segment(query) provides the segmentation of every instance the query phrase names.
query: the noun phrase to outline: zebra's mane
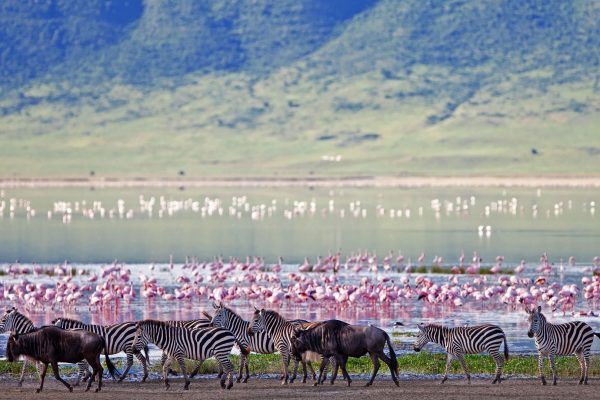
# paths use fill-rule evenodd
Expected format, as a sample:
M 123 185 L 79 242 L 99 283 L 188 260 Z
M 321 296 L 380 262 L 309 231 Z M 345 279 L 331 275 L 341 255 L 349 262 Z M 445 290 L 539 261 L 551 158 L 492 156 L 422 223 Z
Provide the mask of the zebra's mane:
M 19 316 L 23 318 L 29 323 L 32 325 L 34 325 L 30 318 L 27 317 L 27 316 L 20 312 L 14 307 L 12 309 L 8 309 L 2 318 L 0 318 L 0 322 L 6 322 L 10 316 L 13 316 L 13 318 Z
M 55 321 L 60 320 L 66 323 L 76 323 L 84 325 L 90 325 L 85 323 L 84 322 L 79 320 L 68 318 L 60 317 L 53 321 Z
M 237 313 L 232 309 L 226 306 L 222 305 L 221 305 L 229 314 L 242 320 L 244 320 L 242 316 Z
M 275 311 L 273 310 L 263 310 L 263 312 L 265 319 L 282 320 L 289 323 L 285 318 Z

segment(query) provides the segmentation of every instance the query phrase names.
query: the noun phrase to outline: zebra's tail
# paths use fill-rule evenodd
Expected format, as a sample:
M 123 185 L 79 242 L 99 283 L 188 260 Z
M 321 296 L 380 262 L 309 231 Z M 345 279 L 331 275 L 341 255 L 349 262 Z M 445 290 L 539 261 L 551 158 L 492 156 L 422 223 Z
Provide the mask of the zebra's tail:
M 144 345 L 144 350 L 147 366 L 148 364 L 148 368 L 150 366 L 149 351 L 147 344 L 145 347 Z
M 506 335 L 504 335 L 504 351 L 505 361 L 508 361 L 509 357 L 509 350 Z
M 117 370 L 115 366 L 109 358 L 108 347 L 104 338 L 102 338 L 102 343 L 104 348 L 105 358 L 106 364 L 108 368 L 110 374 L 113 379 L 116 379 L 115 374 L 116 373 L 118 374 L 116 375 L 121 375 L 119 371 Z
M 391 365 L 395 372 L 398 377 L 399 373 L 399 367 L 396 355 L 392 345 L 391 340 L 387 332 L 384 332 L 387 344 L 388 344 L 389 351 L 389 355 L 391 360 Z
M 246 356 L 247 355 L 250 353 L 250 348 L 243 345 L 240 341 L 236 339 L 236 344 L 237 344 L 239 348 L 241 353 Z

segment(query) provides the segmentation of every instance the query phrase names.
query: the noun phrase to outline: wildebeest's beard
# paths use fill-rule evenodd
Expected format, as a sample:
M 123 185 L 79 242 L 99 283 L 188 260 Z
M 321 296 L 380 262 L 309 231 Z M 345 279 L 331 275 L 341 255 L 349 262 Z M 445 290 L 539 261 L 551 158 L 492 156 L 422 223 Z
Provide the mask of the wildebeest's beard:
M 10 362 L 14 362 L 16 358 L 13 351 L 16 344 L 14 340 L 15 339 L 11 337 L 7 343 L 6 350 L 7 360 Z

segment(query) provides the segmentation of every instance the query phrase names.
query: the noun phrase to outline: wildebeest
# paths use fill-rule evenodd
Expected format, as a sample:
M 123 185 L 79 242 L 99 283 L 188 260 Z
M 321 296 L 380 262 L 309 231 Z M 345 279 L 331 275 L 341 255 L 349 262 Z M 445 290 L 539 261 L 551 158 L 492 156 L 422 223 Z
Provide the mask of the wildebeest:
M 298 329 L 292 339 L 292 354 L 297 357 L 307 351 L 317 352 L 326 358 L 334 357 L 349 385 L 351 384 L 351 380 L 346 369 L 347 357 L 360 357 L 368 353 L 373 361 L 374 369 L 370 380 L 365 386 L 371 386 L 380 366 L 379 359 L 385 362 L 389 367 L 393 381 L 398 387 L 398 363 L 388 334 L 381 329 L 373 326 L 361 326 L 353 325 L 337 320 L 329 320 L 308 329 Z M 335 368 L 330 382 L 333 384 L 337 375 L 337 368 Z M 383 352 L 387 342 L 389 350 L 389 357 Z M 323 362 L 318 382 L 320 382 L 324 367 Z
M 48 364 L 51 364 L 56 379 L 61 382 L 72 392 L 72 387 L 59 376 L 58 362 L 77 363 L 85 359 L 92 368 L 93 374 L 86 387 L 86 391 L 90 390 L 91 383 L 98 374 L 98 385 L 96 392 L 101 391 L 103 367 L 100 362 L 100 355 L 104 349 L 107 364 L 110 374 L 114 377 L 116 369 L 108 356 L 108 351 L 104 339 L 94 333 L 82 330 L 66 330 L 53 326 L 47 326 L 26 334 L 11 333 L 8 341 L 6 351 L 8 361 L 13 362 L 23 355 L 43 363 L 40 379 L 40 385 L 36 392 L 38 393 L 42 391 Z

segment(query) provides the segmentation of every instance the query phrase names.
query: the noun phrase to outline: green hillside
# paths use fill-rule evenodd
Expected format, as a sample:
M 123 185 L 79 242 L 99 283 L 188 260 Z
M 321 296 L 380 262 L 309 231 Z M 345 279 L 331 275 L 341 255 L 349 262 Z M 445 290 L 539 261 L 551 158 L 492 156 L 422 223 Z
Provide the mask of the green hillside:
M 18 1 L 3 2 L 1 26 L 0 177 L 135 176 L 269 176 L 449 175 L 600 175 L 600 1 L 591 1 L 355 1 L 182 1 L 112 2 L 92 2 L 85 10 L 66 0 L 41 2 L 27 9 Z

